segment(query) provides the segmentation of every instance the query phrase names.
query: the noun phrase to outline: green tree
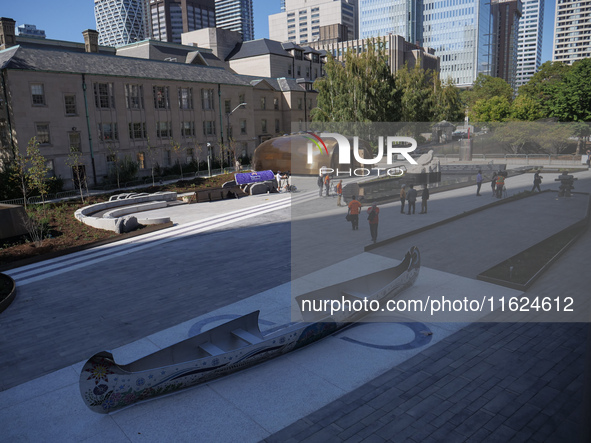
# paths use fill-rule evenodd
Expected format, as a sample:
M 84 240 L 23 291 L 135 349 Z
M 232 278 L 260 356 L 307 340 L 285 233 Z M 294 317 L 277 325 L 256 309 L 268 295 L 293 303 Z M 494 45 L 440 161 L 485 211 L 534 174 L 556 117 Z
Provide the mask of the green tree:
M 543 118 L 547 116 L 544 111 L 540 106 L 537 100 L 530 96 L 526 95 L 518 95 L 511 105 L 510 116 L 514 120 L 533 121 Z
M 549 61 L 541 65 L 540 69 L 533 75 L 527 83 L 519 88 L 518 97 L 526 97 L 532 100 L 537 105 L 538 111 L 542 118 L 547 118 L 552 116 L 552 112 L 550 106 L 554 100 L 558 90 L 562 88 L 564 77 L 571 67 L 561 62 L 553 62 Z
M 435 78 L 432 71 L 420 68 L 418 64 L 412 69 L 400 69 L 396 76 L 397 84 L 401 91 L 401 120 L 405 122 L 428 122 L 434 120 L 434 108 L 436 103 L 435 94 Z
M 465 108 L 462 102 L 460 91 L 455 85 L 452 78 L 449 76 L 445 82 L 437 81 L 436 80 L 435 97 L 436 106 L 435 104 L 434 121 L 439 122 L 445 120 L 451 122 L 464 122 Z
M 540 122 L 509 121 L 509 122 L 498 124 L 494 124 L 493 136 L 496 141 L 500 142 L 507 152 L 514 154 L 526 153 L 532 151 L 531 147 L 537 144 L 540 132 L 544 130 L 544 123 Z
M 585 122 L 591 121 L 591 59 L 583 59 L 575 62 L 564 74 L 562 78 L 562 82 L 557 84 L 554 90 L 555 94 L 548 104 L 551 112 L 551 116 L 555 117 L 564 122 L 568 121 Z
M 49 184 L 52 179 L 48 174 L 50 170 L 47 165 L 47 161 L 41 153 L 38 142 L 34 136 L 29 142 L 27 146 L 27 157 L 30 165 L 27 174 L 29 184 L 31 188 L 35 188 L 40 194 L 42 199 L 43 207 L 45 207 L 45 200 L 48 193 Z
M 27 171 L 27 158 L 18 151 L 15 152 L 14 160 L 9 168 L 9 177 L 12 182 L 16 185 L 22 194 L 24 205 L 25 211 L 27 208 L 27 198 L 29 194 L 30 189 Z
M 480 99 L 473 104 L 469 112 L 470 120 L 474 122 L 499 122 L 506 121 L 511 114 L 511 105 L 505 96 L 494 96 L 489 99 Z
M 181 157 L 185 149 L 181 147 L 181 144 L 172 138 L 171 137 L 170 142 L 171 149 L 174 153 L 176 161 L 179 164 L 181 179 L 183 178 L 183 174 L 182 165 L 184 161 L 185 160 Z
M 66 165 L 72 169 L 73 175 L 72 180 L 75 186 L 79 188 L 80 195 L 82 204 L 83 202 L 84 204 L 83 186 L 86 182 L 86 178 L 83 167 L 84 165 L 81 152 L 75 147 L 70 147 L 70 152 L 66 160 Z
M 330 55 L 324 68 L 326 75 L 316 80 L 314 87 L 318 92 L 317 107 L 311 111 L 312 121 L 325 122 L 386 122 L 399 120 L 399 94 L 394 76 L 390 73 L 384 40 L 375 39 L 368 42 L 365 52 L 358 54 L 348 50 L 344 57 L 344 63 L 340 62 Z
M 511 103 L 513 96 L 513 91 L 510 85 L 504 79 L 489 76 L 481 73 L 477 77 L 474 83 L 472 90 L 467 91 L 465 95 L 468 107 L 471 108 L 480 100 L 489 100 L 495 97 L 505 98 L 509 104 Z

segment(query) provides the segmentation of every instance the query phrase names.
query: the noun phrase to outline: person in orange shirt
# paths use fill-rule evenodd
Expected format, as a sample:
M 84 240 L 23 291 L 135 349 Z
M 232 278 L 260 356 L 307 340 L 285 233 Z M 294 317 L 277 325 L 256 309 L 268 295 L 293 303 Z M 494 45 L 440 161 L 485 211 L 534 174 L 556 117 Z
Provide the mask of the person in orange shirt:
M 342 189 L 342 181 L 341 179 L 337 185 L 336 184 L 337 202 L 337 206 L 341 207 Z
M 351 215 L 351 219 L 352 227 L 353 230 L 358 230 L 359 219 L 359 215 L 361 207 L 362 206 L 360 202 L 356 200 L 356 196 L 352 196 L 352 200 L 349 202 L 348 207 L 348 214 Z
M 326 191 L 326 195 L 327 197 L 331 194 L 329 194 L 330 190 L 330 184 L 331 178 L 329 174 L 326 174 L 324 178 L 324 183 Z
M 378 232 L 379 214 L 380 209 L 378 208 L 376 203 L 373 203 L 371 207 L 367 209 L 369 225 L 370 229 L 371 239 L 376 244 Z

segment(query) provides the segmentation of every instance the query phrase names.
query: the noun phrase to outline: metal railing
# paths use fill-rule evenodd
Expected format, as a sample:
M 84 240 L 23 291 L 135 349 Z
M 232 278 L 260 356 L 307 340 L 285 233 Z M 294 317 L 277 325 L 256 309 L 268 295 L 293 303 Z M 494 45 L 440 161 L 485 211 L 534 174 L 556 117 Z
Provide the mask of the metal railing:
M 493 153 L 489 154 L 473 154 L 471 162 L 482 161 L 487 163 L 502 162 L 508 164 L 537 165 L 572 166 L 573 167 L 583 165 L 580 155 L 570 154 L 514 154 Z M 459 161 L 459 154 L 445 154 L 439 155 L 435 154 L 435 157 L 439 159 L 441 163 L 455 162 Z
M 122 183 L 118 187 L 116 183 L 112 183 L 96 186 L 88 192 L 84 188 L 83 193 L 85 198 L 92 194 L 100 193 L 102 191 L 120 190 L 138 187 L 143 187 L 151 185 L 153 180 L 151 175 L 134 180 Z M 60 200 L 79 197 L 81 192 L 77 189 L 72 189 L 52 194 L 46 195 L 45 202 L 54 202 Z M 190 180 L 196 178 L 205 178 L 210 177 L 208 170 L 200 170 L 195 172 L 185 173 L 182 178 L 184 180 Z M 154 184 L 158 185 L 165 182 L 172 182 L 181 180 L 181 175 L 171 175 L 167 176 L 154 177 Z M 24 198 L 21 198 L 0 201 L 0 204 L 15 205 L 19 205 L 24 206 Z M 211 170 L 211 176 L 221 175 L 222 174 L 235 172 L 233 167 L 227 167 L 229 168 Z M 26 199 L 27 204 L 37 204 L 42 203 L 42 196 L 31 196 Z M 250 168 L 250 166 L 244 166 L 240 170 Z

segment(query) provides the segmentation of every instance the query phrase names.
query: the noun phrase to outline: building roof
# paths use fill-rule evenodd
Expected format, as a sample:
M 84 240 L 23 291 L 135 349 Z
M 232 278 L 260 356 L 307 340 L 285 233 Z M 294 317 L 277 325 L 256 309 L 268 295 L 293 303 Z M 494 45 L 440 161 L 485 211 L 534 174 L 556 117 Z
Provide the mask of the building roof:
M 27 48 L 16 46 L 0 52 L 0 69 L 25 70 L 97 75 L 127 77 L 146 78 L 220 84 L 249 85 L 249 81 L 226 70 L 214 67 L 119 56 L 93 53 L 83 53 L 52 49 Z
M 304 48 L 292 42 L 285 42 L 287 43 L 282 43 L 282 46 L 284 50 L 288 51 L 294 49 L 301 50 L 299 51 L 304 51 Z
M 233 51 L 228 56 L 225 60 L 233 60 L 240 59 L 262 55 L 271 54 L 288 57 L 292 56 L 287 53 L 280 42 L 264 38 L 261 39 L 244 42 L 237 44 Z

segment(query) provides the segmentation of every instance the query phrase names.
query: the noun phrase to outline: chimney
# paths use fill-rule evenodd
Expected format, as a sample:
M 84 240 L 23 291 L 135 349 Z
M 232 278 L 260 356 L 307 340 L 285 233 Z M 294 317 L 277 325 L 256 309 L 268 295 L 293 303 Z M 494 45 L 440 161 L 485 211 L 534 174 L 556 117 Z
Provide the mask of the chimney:
M 2 17 L 0 20 L 0 50 L 6 49 L 16 45 L 15 32 L 15 26 L 16 22 L 10 18 L 6 18 Z
M 85 44 L 85 52 L 98 53 L 98 37 L 99 33 L 96 30 L 88 29 L 83 32 Z

